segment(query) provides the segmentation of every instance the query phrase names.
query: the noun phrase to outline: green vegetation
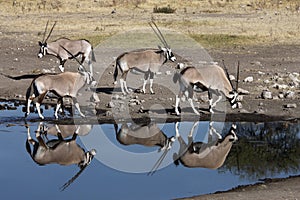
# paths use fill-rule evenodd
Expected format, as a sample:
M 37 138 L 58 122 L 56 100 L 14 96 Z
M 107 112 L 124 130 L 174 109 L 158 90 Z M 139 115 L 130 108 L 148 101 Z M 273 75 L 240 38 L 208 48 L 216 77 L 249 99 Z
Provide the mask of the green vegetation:
M 222 34 L 190 34 L 189 36 L 199 43 L 204 47 L 208 48 L 228 47 L 244 45 L 248 45 L 254 43 L 258 41 L 257 37 L 251 36 L 236 35 Z

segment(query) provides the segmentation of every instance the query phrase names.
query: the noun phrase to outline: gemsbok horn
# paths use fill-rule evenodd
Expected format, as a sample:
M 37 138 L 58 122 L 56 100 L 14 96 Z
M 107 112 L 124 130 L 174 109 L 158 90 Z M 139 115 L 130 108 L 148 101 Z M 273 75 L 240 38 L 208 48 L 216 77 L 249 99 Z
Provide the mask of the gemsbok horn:
M 220 139 L 220 134 L 214 131 L 211 131 L 212 127 L 210 123 L 210 131 L 208 138 L 208 143 L 196 142 L 193 141 L 193 136 L 194 128 L 199 124 L 195 122 L 188 136 L 188 143 L 187 145 L 180 135 L 178 126 L 177 122 L 175 126 L 176 134 L 176 138 L 178 139 L 180 146 L 179 153 L 174 153 L 173 157 L 175 165 L 179 165 L 179 162 L 185 166 L 191 168 L 199 167 L 212 169 L 216 169 L 222 166 L 224 163 L 228 154 L 230 151 L 234 142 L 238 139 L 236 135 L 236 124 L 232 124 L 228 134 L 222 139 Z M 213 133 L 217 135 L 215 137 Z
M 71 59 L 80 55 L 82 56 L 81 64 L 82 66 L 84 62 L 87 62 L 89 66 L 91 74 L 93 74 L 93 72 L 92 61 L 96 62 L 95 56 L 93 50 L 93 48 L 89 41 L 85 40 L 86 39 L 75 40 L 71 40 L 67 38 L 60 38 L 52 42 L 46 43 L 49 38 L 56 24 L 56 22 L 55 22 L 50 31 L 46 39 L 45 38 L 49 21 L 48 21 L 46 25 L 44 34 L 43 39 L 43 41 L 39 41 L 40 51 L 39 49 L 38 57 L 41 58 L 47 54 L 52 55 L 58 58 L 60 61 L 59 69 L 63 72 L 64 72 L 64 66 L 65 62 L 69 59 Z M 73 56 L 70 56 L 68 52 L 65 51 L 62 47 L 63 47 L 69 50 Z
M 154 74 L 159 71 L 159 68 L 169 60 L 173 62 L 176 61 L 176 58 L 172 52 L 171 48 L 170 48 L 162 34 L 153 20 L 152 23 L 153 24 L 149 23 L 151 27 L 157 36 L 164 46 L 164 47 L 158 46 L 158 49 L 153 49 L 135 50 L 128 52 L 126 52 L 117 57 L 115 66 L 114 77 L 114 84 L 118 83 L 117 82 L 118 70 L 121 70 L 121 75 L 120 82 L 122 93 L 125 95 L 129 93 L 127 86 L 126 80 L 127 74 L 130 70 L 134 69 L 140 72 L 144 73 L 144 81 L 142 91 L 143 93 L 147 93 L 145 88 L 147 83 L 148 78 L 150 78 L 150 91 L 152 95 L 154 92 L 152 87 L 153 83 Z M 155 28 L 151 25 L 154 24 Z
M 209 99 L 209 109 L 211 113 L 214 113 L 214 108 L 217 104 L 222 98 L 222 95 L 225 95 L 229 101 L 233 109 L 239 108 L 239 102 L 237 102 L 238 92 L 238 76 L 237 80 L 236 88 L 234 88 L 232 83 L 229 77 L 228 73 L 226 73 L 224 71 L 220 66 L 216 65 L 209 66 L 204 66 L 198 69 L 194 67 L 187 67 L 183 69 L 180 73 L 175 73 L 173 77 L 174 84 L 178 81 L 180 86 L 179 93 L 176 97 L 175 111 L 178 116 L 180 113 L 178 109 L 179 107 L 180 100 L 183 95 L 186 95 L 191 106 L 195 114 L 200 115 L 196 109 L 193 103 L 193 89 L 195 85 L 202 91 L 207 91 Z M 212 94 L 218 95 L 218 99 L 214 102 L 213 101 Z M 239 72 L 239 63 L 237 70 Z M 237 72 L 237 76 L 240 73 Z M 225 71 L 227 72 L 227 69 Z
M 65 184 L 61 187 L 61 191 L 65 189 L 82 173 L 85 168 L 89 165 L 96 154 L 96 150 L 94 149 L 86 152 L 83 148 L 76 143 L 76 138 L 80 131 L 80 127 L 77 128 L 73 134 L 71 139 L 64 139 L 61 134 L 57 133 L 57 139 L 47 140 L 42 137 L 43 135 L 47 133 L 47 129 L 46 131 L 44 125 L 41 121 L 36 132 L 36 137 L 37 141 L 33 139 L 30 135 L 30 129 L 28 125 L 26 125 L 27 131 L 26 149 L 31 158 L 35 162 L 39 165 L 53 164 L 68 165 L 77 164 L 80 169 L 78 173 Z

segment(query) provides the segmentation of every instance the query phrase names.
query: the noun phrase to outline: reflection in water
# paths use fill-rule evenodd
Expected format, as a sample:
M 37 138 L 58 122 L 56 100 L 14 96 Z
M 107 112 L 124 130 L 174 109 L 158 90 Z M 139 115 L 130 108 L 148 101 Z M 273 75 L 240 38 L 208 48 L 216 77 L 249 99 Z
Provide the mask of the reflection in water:
M 238 134 L 241 134 L 239 142 L 228 157 L 223 170 L 229 170 L 245 179 L 256 180 L 271 177 L 277 174 L 293 174 L 299 172 L 300 166 L 300 155 L 299 124 L 284 122 L 271 122 L 269 123 L 261 123 L 257 124 L 253 123 L 244 123 L 239 126 Z
M 36 133 L 36 140 L 33 139 L 30 134 L 30 130 L 29 126 L 26 126 L 27 130 L 26 150 L 34 161 L 39 165 L 54 164 L 66 165 L 77 164 L 80 169 L 80 171 L 61 188 L 64 189 L 75 180 L 90 163 L 96 153 L 95 149 L 85 152 L 85 150 L 76 143 L 77 135 L 82 135 L 80 130 L 83 128 L 83 134 L 87 134 L 86 131 L 87 126 L 63 125 L 54 125 L 48 129 L 41 121 L 38 126 Z M 47 136 L 48 133 L 56 136 L 56 138 L 49 140 Z M 69 139 L 64 139 L 69 136 L 73 136 Z M 89 125 L 88 128 L 92 126 Z
M 157 146 L 160 147 L 160 150 L 163 150 L 167 148 L 170 148 L 171 143 L 175 140 L 174 136 L 168 138 L 164 132 L 158 127 L 156 123 L 152 123 L 148 125 L 143 125 L 135 126 L 133 125 L 129 126 L 125 123 L 120 126 L 121 127 L 119 131 L 117 131 L 118 126 L 119 125 L 115 124 L 116 137 L 119 143 L 126 145 L 138 144 L 149 147 Z
M 220 139 L 221 135 L 213 128 L 212 123 L 210 123 L 209 130 L 208 142 L 206 144 L 202 142 L 193 142 L 193 135 L 195 127 L 198 125 L 198 122 L 195 122 L 188 136 L 188 144 L 183 140 L 179 133 L 178 123 L 176 123 L 176 138 L 178 138 L 180 145 L 179 153 L 174 155 L 174 161 L 176 165 L 179 165 L 179 162 L 183 164 L 184 166 L 193 168 L 196 167 L 208 168 L 212 169 L 216 169 L 222 166 L 228 154 L 231 149 L 233 142 L 237 141 L 236 130 L 236 125 L 232 124 L 231 128 L 226 136 L 222 140 Z
M 31 132 L 27 129 L 28 136 L 26 148 L 33 161 L 40 165 L 55 163 L 62 165 L 81 165 L 79 172 L 73 177 L 72 167 L 60 167 L 56 165 L 50 165 L 46 168 L 42 167 L 35 168 L 36 164 L 27 165 L 25 177 L 33 177 L 39 181 L 50 180 L 45 186 L 50 187 L 57 197 L 69 194 L 69 191 L 75 192 L 80 188 L 86 196 L 89 190 L 96 197 L 112 198 L 116 199 L 128 194 L 128 190 L 136 195 L 130 188 L 138 188 L 139 197 L 144 197 L 146 192 L 145 185 L 153 187 L 166 199 L 194 194 L 202 194 L 229 189 L 242 184 L 251 184 L 265 178 L 286 177 L 290 175 L 296 175 L 300 173 L 300 157 L 299 124 L 277 122 L 273 123 L 237 123 L 237 134 L 239 138 L 238 142 L 232 144 L 228 139 L 235 140 L 234 134 L 225 135 L 233 130 L 232 123 L 225 123 L 221 129 L 216 122 L 184 122 L 160 124 L 153 123 L 145 125 L 136 126 L 129 124 L 107 124 L 103 125 L 93 124 L 67 125 L 43 123 L 38 124 L 34 122 L 30 124 Z M 119 166 L 125 163 L 130 167 L 138 165 L 142 162 L 146 167 L 142 174 L 133 175 L 129 173 L 121 173 L 114 168 L 110 169 L 94 159 L 85 174 L 80 175 L 88 164 L 87 151 L 83 149 L 97 149 L 97 156 L 106 155 L 111 159 L 116 159 Z M 128 159 L 128 157 L 114 157 L 110 147 L 103 144 L 108 141 L 95 140 L 87 147 L 83 141 L 94 135 L 105 135 L 112 143 L 123 151 L 129 150 L 131 154 L 139 155 L 138 159 Z M 15 161 L 3 156 L 3 171 L 0 175 L 6 180 L 12 177 L 4 170 L 16 173 L 22 173 L 19 168 L 13 166 L 19 166 L 31 158 L 15 153 L 20 158 Z M 21 153 L 26 153 L 23 146 L 26 135 L 17 134 L 5 134 L 4 131 L 15 130 L 18 126 L 1 129 L 0 140 L 5 141 L 4 137 L 11 137 L 20 138 Z M 57 192 L 57 186 L 72 177 L 61 189 L 69 186 L 80 174 L 79 180 L 69 188 L 67 193 L 61 193 Z M 221 155 L 215 152 L 227 143 L 228 151 Z M 122 193 L 114 193 L 112 188 L 117 184 L 122 184 Z M 162 168 L 168 165 L 165 169 L 159 171 L 153 177 L 148 177 L 145 173 L 153 174 L 158 168 Z M 2 141 L 2 156 L 7 152 L 7 145 Z M 175 182 L 179 179 L 183 179 L 187 177 L 196 177 L 187 181 Z M 180 167 L 175 167 L 173 157 L 175 158 L 175 163 L 182 163 Z M 25 181 L 15 175 L 18 183 Z M 197 169 L 186 170 L 186 167 L 197 167 Z M 14 149 L 18 149 L 17 143 L 12 144 Z M 16 165 L 10 164 L 10 168 L 5 166 L 16 161 Z M 41 174 L 55 174 L 52 176 L 45 176 Z M 206 168 L 219 168 L 216 170 L 204 169 Z M 28 190 L 29 186 L 25 186 L 22 190 Z M 97 186 L 103 187 L 100 193 Z M 215 155 L 220 158 L 213 161 Z M 33 137 L 33 131 L 38 130 Z M 19 130 L 25 129 L 21 125 Z M 77 137 L 77 135 L 84 135 L 84 137 Z M 106 184 L 101 185 L 104 179 Z M 100 146 L 106 148 L 99 150 Z M 103 134 L 98 130 L 103 129 Z M 129 183 L 129 178 L 134 180 Z M 140 157 L 146 157 L 143 161 Z M 98 197 L 95 191 L 99 191 Z M 8 191 L 4 196 L 8 196 Z

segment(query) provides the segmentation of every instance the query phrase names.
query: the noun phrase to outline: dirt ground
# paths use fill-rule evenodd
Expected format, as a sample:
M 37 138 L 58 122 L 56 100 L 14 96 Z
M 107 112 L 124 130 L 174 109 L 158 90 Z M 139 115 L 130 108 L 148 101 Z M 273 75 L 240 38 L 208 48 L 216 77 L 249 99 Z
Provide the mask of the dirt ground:
M 188 7 L 188 13 L 182 9 L 178 10 L 177 15 L 169 16 L 162 15 L 154 16 L 149 12 L 149 6 L 142 9 L 138 9 L 138 13 L 133 16 L 130 9 L 126 10 L 126 14 L 118 14 L 119 10 L 123 11 L 120 5 L 116 15 L 110 15 L 111 7 L 106 7 L 101 15 L 95 12 L 89 13 L 82 12 L 76 13 L 70 11 L 53 13 L 49 12 L 28 14 L 15 9 L 16 14 L 1 14 L 0 35 L 0 99 L 25 102 L 25 93 L 32 80 L 29 75 L 52 72 L 59 73 L 58 65 L 56 57 L 47 56 L 38 60 L 37 55 L 39 47 L 37 43 L 40 38 L 45 23 L 37 21 L 37 16 L 41 16 L 54 19 L 60 16 L 62 21 L 81 19 L 86 16 L 81 26 L 86 27 L 86 20 L 101 24 L 91 28 L 103 30 L 100 34 L 108 35 L 117 30 L 124 30 L 126 26 L 131 27 L 137 23 L 145 23 L 152 17 L 162 21 L 166 24 L 186 19 L 176 29 L 182 29 L 185 23 L 194 27 L 187 30 L 193 33 L 202 31 L 206 34 L 212 31 L 230 33 L 238 26 L 242 26 L 242 34 L 251 34 L 257 30 L 259 38 L 265 38 L 264 34 L 271 37 L 275 40 L 266 39 L 266 44 L 260 41 L 257 43 L 222 46 L 211 46 L 206 49 L 215 62 L 221 63 L 224 59 L 230 74 L 235 74 L 235 68 L 238 60 L 241 64 L 239 87 L 250 93 L 243 95 L 242 103 L 243 107 L 234 111 L 228 107 L 225 121 L 259 121 L 282 120 L 298 121 L 300 114 L 299 93 L 300 75 L 299 77 L 300 56 L 299 52 L 300 46 L 299 42 L 294 42 L 297 37 L 297 28 L 286 32 L 287 36 L 283 33 L 287 29 L 283 27 L 277 28 L 273 25 L 286 24 L 290 16 L 285 18 L 281 15 L 274 14 L 270 17 L 269 12 L 252 12 L 246 11 L 249 18 L 240 17 L 240 14 L 220 11 L 212 14 L 204 9 L 198 13 L 195 9 Z M 196 197 L 191 199 L 300 199 L 300 177 L 295 177 L 283 180 L 267 181 L 265 183 L 252 186 L 238 188 L 228 192 Z M 179 117 L 174 114 L 175 95 L 166 88 L 157 84 L 153 86 L 156 93 L 152 95 L 148 94 L 132 93 L 129 98 L 139 101 L 138 105 L 130 107 L 130 114 L 133 119 L 142 121 L 148 118 L 152 114 L 160 119 L 161 115 L 161 109 L 156 110 L 151 107 L 158 103 L 166 113 L 166 121 L 197 119 L 188 106 L 182 108 L 183 114 Z M 101 123 L 114 121 L 114 112 L 109 105 L 112 99 L 116 95 L 122 96 L 118 87 L 113 85 L 112 75 L 114 64 L 112 61 L 104 71 L 95 90 L 100 99 L 96 106 L 97 120 Z M 260 15 L 259 19 L 278 17 L 273 24 L 271 20 L 261 25 L 261 30 L 255 26 L 250 32 L 248 26 L 255 24 L 254 14 Z M 198 101 L 197 104 L 202 110 L 201 120 L 210 119 L 210 115 L 207 111 L 207 102 Z M 68 30 L 73 33 L 68 36 L 75 36 L 74 31 L 79 31 L 76 27 L 72 29 L 69 25 L 55 32 L 54 37 L 62 36 L 63 31 Z M 228 24 L 216 30 L 215 24 L 220 25 L 227 20 L 242 20 L 231 26 Z M 66 71 L 76 71 L 75 62 L 71 61 L 66 66 Z M 167 68 L 163 68 L 162 79 L 168 70 L 174 69 L 176 65 L 168 63 Z M 263 91 L 269 91 L 273 94 L 271 99 L 262 98 Z M 196 23 L 193 19 L 204 17 L 208 21 Z M 79 33 L 80 36 L 88 33 L 88 28 Z M 286 42 L 278 42 L 283 38 L 291 38 Z M 294 19 L 299 19 L 299 14 L 293 14 Z M 253 77 L 253 81 L 245 81 L 248 77 Z M 214 11 L 223 8 L 213 7 Z M 128 21 L 120 22 L 124 17 Z M 32 29 L 25 26 L 34 25 Z M 258 32 L 263 30 L 267 32 Z M 290 20 L 297 24 L 294 20 Z

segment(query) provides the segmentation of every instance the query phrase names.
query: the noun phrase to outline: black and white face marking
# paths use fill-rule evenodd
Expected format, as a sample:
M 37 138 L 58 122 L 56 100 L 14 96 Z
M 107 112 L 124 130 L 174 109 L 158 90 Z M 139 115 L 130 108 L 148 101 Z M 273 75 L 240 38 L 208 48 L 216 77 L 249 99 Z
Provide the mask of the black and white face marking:
M 173 62 L 177 61 L 176 60 L 176 58 L 172 52 L 171 49 L 167 48 L 167 58 Z
M 236 130 L 237 128 L 236 124 L 232 124 L 230 131 L 230 134 L 229 132 L 231 139 L 230 137 L 229 141 L 233 142 L 239 139 L 237 138 L 236 134 Z
M 239 106 L 237 101 L 238 93 L 236 91 L 232 91 L 230 94 L 229 100 L 231 105 L 232 109 L 238 108 Z
M 47 43 L 45 43 L 39 42 L 40 48 L 38 55 L 39 58 L 41 58 L 46 55 L 47 45 Z

